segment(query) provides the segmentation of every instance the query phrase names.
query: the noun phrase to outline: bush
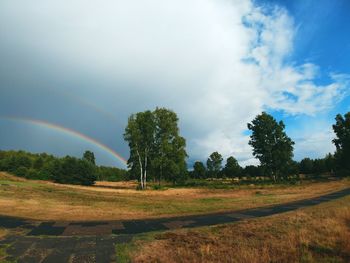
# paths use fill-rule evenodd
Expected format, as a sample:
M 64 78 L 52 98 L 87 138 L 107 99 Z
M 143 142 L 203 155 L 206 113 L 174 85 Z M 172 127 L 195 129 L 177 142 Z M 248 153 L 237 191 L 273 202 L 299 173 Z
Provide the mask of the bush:
M 99 166 L 101 167 L 97 167 L 96 174 L 97 172 L 97 179 L 100 181 L 114 181 L 112 182 L 124 181 L 128 179 L 128 175 L 126 170 L 117 168 L 115 167 L 111 167 Z
M 152 189 L 155 190 L 166 190 L 167 188 L 161 185 L 155 184 L 157 185 L 152 185 Z
M 89 162 L 85 160 L 78 159 L 73 157 L 68 156 L 64 158 L 59 162 L 55 164 L 56 170 L 53 175 L 53 180 L 58 183 L 69 184 L 89 185 L 93 185 L 96 180 L 95 166 Z
M 136 187 L 136 190 L 139 191 L 143 190 L 143 189 L 139 183 Z
M 26 176 L 24 176 L 28 179 L 37 180 L 49 180 L 51 179 L 51 175 L 48 173 L 44 171 L 39 171 L 35 169 L 32 168 L 28 170 Z
M 115 181 L 122 181 L 128 179 L 128 174 L 126 170 L 113 167 L 95 166 L 91 160 L 87 160 L 70 157 L 60 158 L 45 153 L 37 154 L 21 151 L 0 151 L 0 171 L 5 171 L 21 177 L 24 177 L 28 179 L 43 180 L 52 180 L 56 182 L 62 183 L 77 184 L 90 185 L 94 183 L 97 177 L 100 180 Z
M 26 177 L 26 176 L 28 172 L 28 168 L 27 168 L 23 166 L 22 166 L 18 168 L 14 171 L 14 173 L 15 175 L 21 177 Z

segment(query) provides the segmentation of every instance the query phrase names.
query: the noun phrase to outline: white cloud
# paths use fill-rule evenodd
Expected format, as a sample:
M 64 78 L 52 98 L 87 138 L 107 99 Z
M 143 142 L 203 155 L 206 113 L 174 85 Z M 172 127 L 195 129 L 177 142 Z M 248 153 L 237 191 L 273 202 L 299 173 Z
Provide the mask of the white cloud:
M 289 114 L 313 114 L 329 108 L 341 98 L 346 83 L 343 78 L 334 78 L 328 85 L 319 85 L 314 81 L 318 73 L 318 66 L 310 63 L 299 65 L 288 61 L 293 50 L 293 38 L 296 32 L 292 17 L 283 8 L 273 7 L 268 10 L 255 6 L 250 0 L 187 0 L 169 1 L 161 0 L 143 1 L 139 0 L 123 1 L 104 0 L 100 1 L 52 1 L 38 0 L 34 2 L 10 1 L 0 3 L 0 22 L 10 26 L 0 32 L 3 37 L 11 39 L 36 56 L 41 56 L 51 63 L 59 64 L 68 71 L 83 74 L 89 79 L 94 79 L 99 86 L 87 85 L 69 90 L 113 112 L 125 112 L 129 114 L 138 110 L 160 106 L 170 107 L 179 113 L 183 132 L 188 140 L 189 152 L 192 158 L 203 158 L 216 149 L 225 155 L 233 154 L 244 163 L 252 163 L 251 150 L 247 143 L 248 137 L 243 134 L 247 123 L 257 114 L 267 108 L 282 110 Z
M 323 158 L 326 154 L 335 152 L 335 146 L 331 143 L 334 138 L 334 134 L 330 124 L 325 126 L 321 125 L 315 128 L 314 126 L 309 131 L 305 131 L 297 137 L 295 139 L 296 144 L 295 147 L 296 156 L 295 157 L 299 160 L 306 157 L 313 158 Z

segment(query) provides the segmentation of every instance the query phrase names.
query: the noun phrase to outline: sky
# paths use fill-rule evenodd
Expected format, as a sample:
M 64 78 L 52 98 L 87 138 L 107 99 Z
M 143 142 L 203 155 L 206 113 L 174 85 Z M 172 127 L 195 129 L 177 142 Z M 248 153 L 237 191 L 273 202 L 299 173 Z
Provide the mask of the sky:
M 336 114 L 350 112 L 350 2 L 346 0 L 298 0 L 292 1 L 264 0 L 152 0 L 148 1 L 92 0 L 31 1 L 1 0 L 0 5 L 0 149 L 51 153 L 58 156 L 71 155 L 80 157 L 85 150 L 93 150 L 98 164 L 123 167 L 129 156 L 129 148 L 122 138 L 128 117 L 133 113 L 162 106 L 171 109 L 178 114 L 181 135 L 186 138 L 189 165 L 196 160 L 204 161 L 212 151 L 219 151 L 224 157 L 235 156 L 243 166 L 257 163 L 248 144 L 249 136 L 246 124 L 264 110 L 286 123 L 286 132 L 295 141 L 294 158 L 300 160 L 305 157 L 318 158 L 334 151 L 332 126 Z

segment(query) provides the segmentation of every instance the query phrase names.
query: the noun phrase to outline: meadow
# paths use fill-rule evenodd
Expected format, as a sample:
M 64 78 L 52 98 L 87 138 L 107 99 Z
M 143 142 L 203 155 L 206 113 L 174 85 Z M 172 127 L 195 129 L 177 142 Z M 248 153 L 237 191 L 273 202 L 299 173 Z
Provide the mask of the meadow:
M 98 182 L 93 186 L 64 185 L 40 180 L 30 180 L 13 176 L 7 173 L 0 172 L 0 214 L 5 215 L 38 220 L 58 220 L 65 221 L 118 220 L 151 218 L 198 214 L 231 210 L 239 210 L 249 208 L 265 206 L 313 197 L 349 187 L 350 183 L 348 179 L 319 182 L 303 181 L 299 184 L 293 185 L 278 184 L 274 185 L 234 185 L 230 188 L 222 189 L 202 187 L 168 188 L 161 190 L 151 190 L 139 191 L 135 190 L 137 182 Z
M 229 262 L 250 263 L 285 262 L 308 262 L 312 263 L 327 262 L 350 262 L 350 196 L 316 206 L 282 214 L 256 219 L 250 219 L 241 222 L 210 227 L 205 227 L 188 230 L 179 230 L 162 233 L 158 232 L 136 236 L 131 243 L 124 245 L 117 245 L 116 249 L 119 262 L 163 262 L 167 263 L 178 262 Z

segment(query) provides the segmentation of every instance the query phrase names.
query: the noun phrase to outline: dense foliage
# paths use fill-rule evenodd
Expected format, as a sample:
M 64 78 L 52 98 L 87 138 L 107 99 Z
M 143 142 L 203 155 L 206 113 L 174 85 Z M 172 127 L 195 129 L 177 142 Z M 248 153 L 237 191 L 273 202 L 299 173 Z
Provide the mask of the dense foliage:
M 91 185 L 95 183 L 96 179 L 95 167 L 92 163 L 86 160 L 79 159 L 74 157 L 67 156 L 59 160 L 54 162 L 54 168 L 52 172 L 52 178 L 55 182 L 59 183 L 68 184 Z
M 174 184 L 180 182 L 184 181 L 187 173 L 186 160 L 187 155 L 185 149 L 186 143 L 184 138 L 179 135 L 178 118 L 175 112 L 164 108 L 158 108 L 152 112 L 146 111 L 137 113 L 130 116 L 127 126 L 125 130 L 124 139 L 128 142 L 130 149 L 130 155 L 128 163 L 132 177 L 139 179 L 141 189 L 146 188 L 147 180 L 157 180 L 159 185 L 162 180 L 172 181 Z
M 333 141 L 336 147 L 336 151 L 335 156 L 337 163 L 337 168 L 340 173 L 346 172 L 350 171 L 350 111 L 343 116 L 339 114 L 335 117 L 336 122 L 333 126 L 334 134 L 335 132 L 336 137 Z
M 248 123 L 248 129 L 252 131 L 249 143 L 253 149 L 253 155 L 259 160 L 265 171 L 269 175 L 276 181 L 284 175 L 292 161 L 293 153 L 293 147 L 294 143 L 286 134 L 284 130 L 285 126 L 282 121 L 278 122 L 270 115 L 264 112 L 259 115 L 250 123 Z
M 206 168 L 202 162 L 198 161 L 196 161 L 193 166 L 193 172 L 191 173 L 191 177 L 195 179 L 205 179 L 206 177 L 206 172 L 207 174 Z
M 45 153 L 35 154 L 22 151 L 0 151 L 0 171 L 6 171 L 27 179 L 46 180 L 51 180 L 58 183 L 63 183 L 89 185 L 93 184 L 97 180 L 119 181 L 127 179 L 127 174 L 125 170 L 110 167 L 96 166 L 94 163 L 94 155 L 91 151 L 86 151 L 82 159 L 68 156 L 60 158 Z
M 219 177 L 219 174 L 222 168 L 222 163 L 223 159 L 221 154 L 217 152 L 213 152 L 209 157 L 207 160 L 207 166 L 208 174 L 211 178 L 215 178 Z

